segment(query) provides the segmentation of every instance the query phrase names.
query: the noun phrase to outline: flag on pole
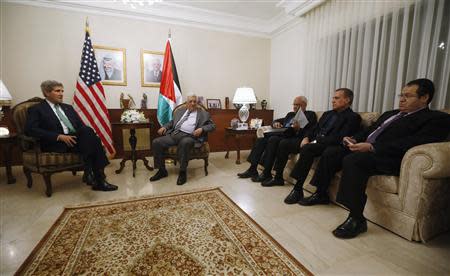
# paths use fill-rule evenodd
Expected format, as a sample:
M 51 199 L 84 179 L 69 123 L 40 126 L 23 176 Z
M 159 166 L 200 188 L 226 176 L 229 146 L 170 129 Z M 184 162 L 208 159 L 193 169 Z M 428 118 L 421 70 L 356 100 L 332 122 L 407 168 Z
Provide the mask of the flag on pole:
M 163 125 L 172 120 L 172 112 L 174 108 L 178 105 L 182 103 L 181 87 L 179 81 L 175 63 L 173 56 L 170 41 L 170 37 L 166 44 L 161 82 L 160 87 L 160 92 L 158 100 L 157 115 L 158 122 Z
M 92 44 L 90 37 L 88 23 L 86 22 L 85 40 L 81 57 L 81 63 L 79 75 L 77 79 L 76 88 L 73 99 L 74 107 L 84 124 L 92 128 L 100 138 L 103 145 L 110 158 L 116 154 L 115 150 L 113 146 L 112 133 L 108 110 L 106 107 L 106 99 L 99 72 Z

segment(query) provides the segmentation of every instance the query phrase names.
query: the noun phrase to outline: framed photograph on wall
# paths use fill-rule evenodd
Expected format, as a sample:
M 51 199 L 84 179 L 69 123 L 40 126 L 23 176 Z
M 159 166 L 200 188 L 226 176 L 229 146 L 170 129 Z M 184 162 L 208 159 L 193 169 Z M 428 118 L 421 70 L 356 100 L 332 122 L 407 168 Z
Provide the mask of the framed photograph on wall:
M 219 109 L 223 108 L 221 106 L 221 100 L 219 99 L 207 99 L 207 108 L 210 109 Z
M 102 81 L 102 85 L 112 85 L 127 86 L 126 60 L 126 50 L 123 48 L 116 48 L 108 47 L 104 46 L 94 45 L 95 56 L 96 58 L 97 64 Z
M 141 86 L 146 87 L 159 87 L 161 82 L 162 73 L 163 67 L 164 52 L 153 51 L 141 50 Z

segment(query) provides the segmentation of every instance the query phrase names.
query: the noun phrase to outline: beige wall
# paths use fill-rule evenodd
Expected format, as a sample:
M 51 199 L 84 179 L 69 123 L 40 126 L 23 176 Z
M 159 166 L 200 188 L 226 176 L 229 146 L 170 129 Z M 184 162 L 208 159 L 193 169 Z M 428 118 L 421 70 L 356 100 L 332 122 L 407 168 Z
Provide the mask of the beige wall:
M 270 65 L 270 39 L 251 37 L 235 34 L 127 18 L 48 8 L 28 6 L 1 2 L 1 77 L 12 94 L 14 104 L 35 96 L 41 96 L 39 88 L 41 81 L 48 79 L 60 80 L 65 86 L 65 102 L 71 103 L 79 70 L 82 46 L 84 39 L 84 21 L 88 15 L 94 44 L 121 48 L 126 48 L 127 86 L 105 86 L 108 108 L 119 108 L 119 94 L 124 92 L 133 96 L 139 107 L 143 92 L 147 94 L 150 108 L 155 108 L 157 104 L 158 88 L 140 87 L 140 49 L 164 51 L 169 27 L 172 33 L 172 46 L 183 93 L 193 92 L 206 98 L 219 98 L 224 106 L 224 99 L 227 95 L 231 100 L 237 87 L 244 85 L 253 87 L 259 100 L 268 99 L 269 95 Z

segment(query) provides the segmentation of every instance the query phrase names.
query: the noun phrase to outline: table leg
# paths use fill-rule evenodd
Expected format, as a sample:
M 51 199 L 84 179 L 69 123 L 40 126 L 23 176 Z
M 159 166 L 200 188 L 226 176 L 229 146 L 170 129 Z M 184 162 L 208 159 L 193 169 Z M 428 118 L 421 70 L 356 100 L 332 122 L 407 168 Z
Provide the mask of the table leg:
M 14 184 L 16 181 L 12 174 L 11 163 L 11 150 L 12 146 L 10 145 L 6 145 L 4 148 L 5 167 L 6 168 L 7 178 L 7 184 Z
M 237 151 L 237 155 L 236 164 L 241 164 L 240 157 L 240 135 L 236 135 L 236 139 Z
M 131 158 L 133 170 L 133 177 L 135 177 L 136 163 L 136 151 L 137 137 L 135 136 L 136 130 L 132 128 L 130 130 L 130 136 L 129 141 L 131 148 Z
M 114 172 L 117 174 L 120 174 L 124 168 L 125 166 L 125 164 L 127 160 L 126 158 L 123 158 L 121 162 L 120 163 L 120 168 Z
M 153 171 L 154 168 L 153 167 L 149 165 L 149 162 L 146 157 L 142 157 L 142 161 L 143 161 L 145 166 L 149 171 Z
M 225 157 L 225 159 L 228 159 L 229 157 L 229 135 L 227 134 L 225 134 L 225 144 L 227 149 Z

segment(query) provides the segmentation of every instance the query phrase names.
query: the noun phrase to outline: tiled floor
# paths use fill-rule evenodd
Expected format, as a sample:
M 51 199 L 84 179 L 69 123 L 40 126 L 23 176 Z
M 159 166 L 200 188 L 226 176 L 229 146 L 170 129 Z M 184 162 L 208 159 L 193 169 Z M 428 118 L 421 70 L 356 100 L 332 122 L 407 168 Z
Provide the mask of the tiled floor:
M 404 274 L 441 275 L 450 274 L 450 233 L 442 235 L 425 244 L 410 242 L 382 228 L 370 223 L 368 232 L 353 240 L 339 240 L 334 238 L 330 232 L 348 215 L 346 211 L 334 205 L 313 207 L 289 206 L 284 204 L 283 200 L 293 186 L 287 185 L 281 187 L 265 188 L 256 183 L 236 177 L 236 173 L 244 170 L 249 166 L 245 163 L 238 165 L 234 164 L 235 153 L 230 153 L 230 159 L 224 159 L 224 153 L 213 153 L 210 157 L 209 176 L 204 176 L 202 161 L 191 161 L 188 173 L 188 183 L 183 186 L 177 186 L 176 181 L 178 169 L 169 164 L 169 177 L 154 183 L 147 181 L 153 172 L 148 172 L 140 162 L 134 179 L 132 176 L 129 162 L 120 176 L 115 174 L 119 161 L 115 159 L 107 169 L 108 180 L 120 186 L 117 192 L 95 192 L 81 182 L 81 175 L 73 177 L 70 173 L 57 174 L 52 177 L 54 194 L 50 199 L 44 195 L 44 185 L 41 177 L 34 174 L 34 186 L 29 190 L 25 184 L 25 179 L 20 167 L 14 167 L 17 184 L 7 185 L 4 167 L 0 173 L 0 216 L 1 244 L 0 271 L 1 275 L 12 275 L 55 221 L 66 205 L 70 205 L 115 199 L 124 199 L 132 197 L 219 186 L 244 210 L 295 257 L 315 274 L 360 275 L 364 274 L 381 275 Z M 248 153 L 244 152 L 241 159 L 245 159 Z

